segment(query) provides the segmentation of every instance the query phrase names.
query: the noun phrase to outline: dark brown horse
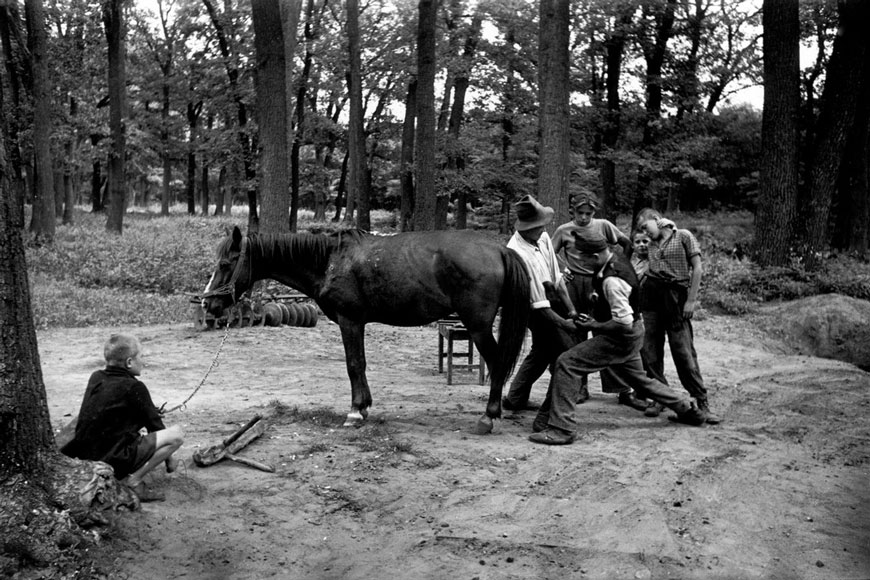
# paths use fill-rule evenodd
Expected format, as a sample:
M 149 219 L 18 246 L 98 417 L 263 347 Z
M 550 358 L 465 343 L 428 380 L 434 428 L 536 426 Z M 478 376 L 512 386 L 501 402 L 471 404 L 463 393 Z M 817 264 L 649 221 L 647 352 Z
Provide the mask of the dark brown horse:
M 517 254 L 495 241 L 471 231 L 418 232 L 381 236 L 354 230 L 329 235 L 301 234 L 259 235 L 244 237 L 237 227 L 217 249 L 218 266 L 205 290 L 204 307 L 216 316 L 237 300 L 256 280 L 272 278 L 313 298 L 328 318 L 339 325 L 345 350 L 347 369 L 352 388 L 351 410 L 344 425 L 358 424 L 366 418 L 372 399 L 365 373 L 364 328 L 369 321 L 402 327 L 428 324 L 456 312 L 489 367 L 491 387 L 485 415 L 478 421 L 477 432 L 491 432 L 493 419 L 501 417 L 501 393 L 521 351 L 530 308 L 528 272 Z M 493 323 L 501 306 L 498 343 L 493 336 Z

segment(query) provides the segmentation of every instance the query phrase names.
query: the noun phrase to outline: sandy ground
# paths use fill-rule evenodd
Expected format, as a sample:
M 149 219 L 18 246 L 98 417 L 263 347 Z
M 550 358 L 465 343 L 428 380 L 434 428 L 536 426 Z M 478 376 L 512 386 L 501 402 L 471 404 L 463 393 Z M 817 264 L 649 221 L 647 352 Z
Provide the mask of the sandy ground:
M 593 398 L 579 409 L 584 423 L 579 441 L 570 446 L 548 448 L 528 442 L 533 413 L 507 414 L 496 435 L 478 436 L 471 432 L 485 405 L 488 390 L 467 373 L 450 387 L 437 370 L 437 334 L 434 328 L 368 327 L 368 375 L 375 403 L 366 425 L 356 430 L 340 427 L 351 400 L 338 327 L 322 318 L 315 328 L 282 327 L 232 329 L 214 370 L 186 408 L 169 414 L 167 423 L 181 423 L 186 433 L 182 468 L 174 474 L 153 474 L 150 484 L 166 492 L 167 500 L 124 515 L 120 530 L 107 540 L 116 552 L 112 578 L 262 579 L 422 579 L 721 578 L 854 579 L 870 577 L 870 375 L 847 363 L 796 355 L 742 319 L 711 317 L 696 324 L 697 347 L 714 409 L 726 419 L 721 425 L 694 428 L 645 417 L 601 392 L 597 376 L 591 381 Z M 195 332 L 192 324 L 131 328 L 143 341 L 147 365 L 142 377 L 158 404 L 177 405 L 199 384 L 223 337 L 223 331 Z M 113 328 L 47 330 L 38 336 L 52 422 L 57 430 L 76 413 L 89 373 L 101 367 L 102 343 Z M 259 412 L 268 418 L 269 430 L 239 454 L 275 465 L 274 474 L 226 461 L 204 469 L 193 465 L 192 452 L 217 443 Z M 543 398 L 547 375 L 533 389 L 533 401 Z

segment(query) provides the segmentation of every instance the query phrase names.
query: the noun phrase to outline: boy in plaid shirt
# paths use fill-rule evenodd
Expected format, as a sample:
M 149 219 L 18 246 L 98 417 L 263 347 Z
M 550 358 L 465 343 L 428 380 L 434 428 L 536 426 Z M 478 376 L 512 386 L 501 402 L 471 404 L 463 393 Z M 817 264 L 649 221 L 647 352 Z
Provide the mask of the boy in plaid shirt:
M 667 384 L 664 374 L 664 344 L 666 336 L 681 384 L 697 402 L 699 408 L 705 413 L 707 423 L 716 424 L 721 420 L 710 411 L 707 391 L 701 375 L 693 339 L 692 317 L 696 307 L 702 272 L 700 246 L 691 231 L 677 228 L 674 222 L 661 216 L 657 211 L 646 208 L 639 213 L 637 221 L 638 229 L 646 232 L 655 244 L 650 251 L 648 273 L 642 288 L 640 301 L 645 328 L 645 335 L 642 355 L 649 375 Z

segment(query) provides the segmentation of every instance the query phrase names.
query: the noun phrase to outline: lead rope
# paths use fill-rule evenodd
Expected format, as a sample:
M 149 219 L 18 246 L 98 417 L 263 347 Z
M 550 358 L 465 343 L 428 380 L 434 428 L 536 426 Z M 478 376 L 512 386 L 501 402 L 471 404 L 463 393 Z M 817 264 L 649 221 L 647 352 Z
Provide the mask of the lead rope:
M 161 415 L 165 415 L 185 407 L 188 402 L 192 399 L 204 384 L 210 373 L 217 365 L 218 359 L 221 352 L 228 337 L 230 325 L 228 320 L 227 323 L 224 335 L 222 338 L 216 353 L 210 365 L 206 371 L 200 382 L 191 393 L 183 402 L 176 406 L 164 411 L 165 403 L 159 411 Z

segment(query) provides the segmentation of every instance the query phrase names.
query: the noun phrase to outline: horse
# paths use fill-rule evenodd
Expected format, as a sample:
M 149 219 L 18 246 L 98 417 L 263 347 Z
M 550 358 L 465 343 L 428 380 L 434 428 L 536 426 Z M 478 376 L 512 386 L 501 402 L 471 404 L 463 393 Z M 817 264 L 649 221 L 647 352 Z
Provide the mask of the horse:
M 501 392 L 520 355 L 530 311 L 530 278 L 522 259 L 512 250 L 479 233 L 466 230 L 419 232 L 378 235 L 356 230 L 346 230 L 330 234 L 289 233 L 243 235 L 237 226 L 217 247 L 217 266 L 203 294 L 203 309 L 217 316 L 237 301 L 257 280 L 272 278 L 312 298 L 327 317 L 340 327 L 351 388 L 351 408 L 344 426 L 359 426 L 367 418 L 372 399 L 367 380 L 364 344 L 365 324 L 373 322 L 396 326 L 424 326 L 456 312 L 489 368 L 490 392 L 484 415 L 478 421 L 474 430 L 481 435 L 493 431 L 493 420 L 501 417 Z M 501 307 L 497 342 L 493 334 L 494 319 Z

